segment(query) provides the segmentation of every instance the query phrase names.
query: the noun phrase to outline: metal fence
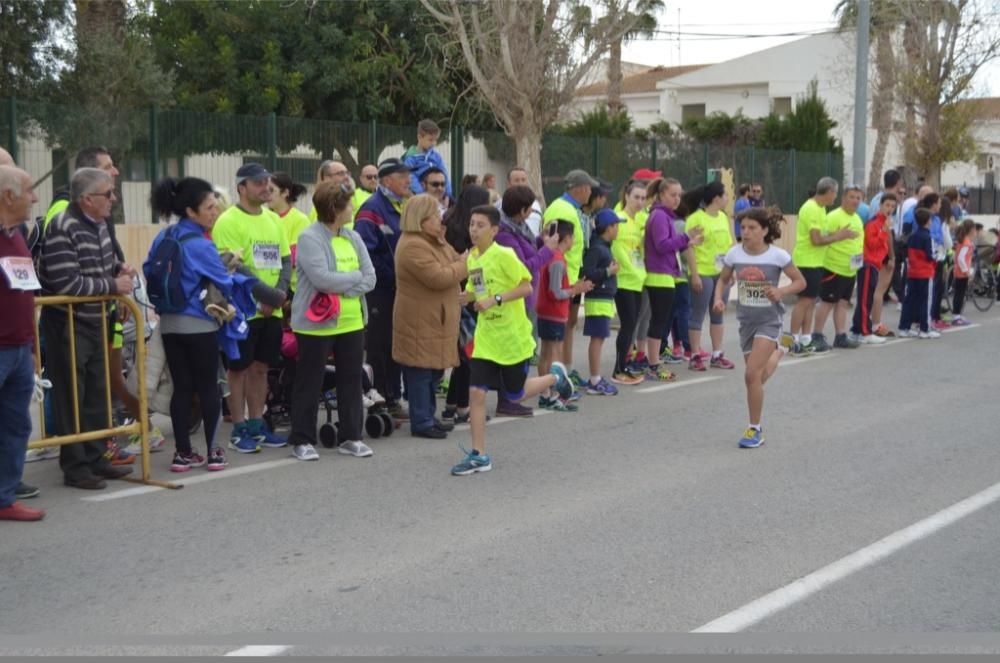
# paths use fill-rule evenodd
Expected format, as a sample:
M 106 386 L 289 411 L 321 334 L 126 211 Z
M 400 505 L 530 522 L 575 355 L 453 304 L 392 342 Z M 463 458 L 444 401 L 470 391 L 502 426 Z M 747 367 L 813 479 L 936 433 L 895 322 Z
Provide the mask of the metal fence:
M 142 223 L 152 218 L 147 201 L 152 182 L 165 175 L 200 177 L 231 190 L 236 168 L 248 161 L 261 161 L 271 168 L 288 172 L 295 180 L 312 185 L 320 162 L 328 158 L 340 158 L 356 176 L 362 165 L 402 154 L 416 139 L 416 128 L 375 123 L 348 123 L 276 116 L 249 116 L 157 109 L 92 111 L 85 113 L 72 107 L 9 98 L 0 105 L 0 139 L 38 182 L 39 197 L 47 202 L 54 190 L 69 183 L 72 155 L 82 147 L 95 144 L 107 146 L 119 165 L 125 220 Z M 842 155 L 698 144 L 681 141 L 615 139 L 545 135 L 542 148 L 543 194 L 547 201 L 561 194 L 563 174 L 580 167 L 619 188 L 637 168 L 652 168 L 681 181 L 687 189 L 706 182 L 713 170 L 732 168 L 735 184 L 761 182 L 766 200 L 793 214 L 820 177 L 829 175 L 842 180 Z M 456 187 L 464 174 L 494 174 L 502 190 L 507 171 L 517 164 L 514 144 L 505 134 L 454 126 L 443 133 L 437 145 Z

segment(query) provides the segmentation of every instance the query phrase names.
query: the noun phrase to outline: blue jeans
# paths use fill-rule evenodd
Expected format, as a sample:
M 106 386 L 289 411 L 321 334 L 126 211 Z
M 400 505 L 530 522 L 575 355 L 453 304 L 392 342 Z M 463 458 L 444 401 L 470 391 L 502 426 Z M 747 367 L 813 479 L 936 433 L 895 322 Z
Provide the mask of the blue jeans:
M 689 336 L 689 323 L 691 312 L 691 294 L 689 282 L 675 282 L 673 313 L 670 327 L 675 345 L 681 343 L 685 351 L 691 351 Z M 668 345 L 666 335 L 663 340 L 664 346 Z
M 9 506 L 15 501 L 15 489 L 22 477 L 27 446 L 32 430 L 30 404 L 34 386 L 34 367 L 31 344 L 12 348 L 0 348 L 0 433 L 0 509 Z
M 409 404 L 410 428 L 411 432 L 424 431 L 433 427 L 436 408 L 435 384 L 441 379 L 443 371 L 434 369 L 418 368 L 403 366 L 402 371 Z

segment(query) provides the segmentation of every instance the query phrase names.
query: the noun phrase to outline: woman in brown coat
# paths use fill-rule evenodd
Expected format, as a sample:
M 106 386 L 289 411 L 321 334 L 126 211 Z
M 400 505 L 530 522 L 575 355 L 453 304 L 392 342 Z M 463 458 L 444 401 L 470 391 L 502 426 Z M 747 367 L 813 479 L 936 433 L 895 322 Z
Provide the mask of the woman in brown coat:
M 401 221 L 402 236 L 395 251 L 396 295 L 393 316 L 392 356 L 401 365 L 409 404 L 411 435 L 442 440 L 451 428 L 435 418 L 435 384 L 441 379 L 444 369 L 459 365 L 458 344 L 460 309 L 464 297 L 458 285 L 467 277 L 467 252 L 459 256 L 444 239 L 444 229 L 436 199 L 424 193 L 408 200 L 403 210 Z

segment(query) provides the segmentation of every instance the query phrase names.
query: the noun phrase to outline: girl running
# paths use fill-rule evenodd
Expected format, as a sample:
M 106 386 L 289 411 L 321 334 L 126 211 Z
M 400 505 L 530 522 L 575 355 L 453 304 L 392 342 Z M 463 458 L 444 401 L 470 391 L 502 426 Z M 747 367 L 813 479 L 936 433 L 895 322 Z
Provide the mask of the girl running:
M 724 256 L 735 242 L 730 221 L 723 210 L 729 199 L 721 182 L 712 182 L 699 188 L 701 208 L 695 211 L 687 218 L 686 228 L 689 235 L 700 229 L 704 236 L 704 242 L 694 249 L 695 263 L 691 268 L 692 312 L 689 324 L 689 331 L 692 353 L 689 368 L 696 371 L 706 371 L 704 361 L 710 357 L 710 366 L 714 368 L 732 369 L 735 365 L 724 356 L 722 349 L 723 341 L 723 310 L 716 311 L 712 304 L 716 295 L 728 295 L 719 291 L 719 276 L 722 270 Z M 710 311 L 710 331 L 712 354 L 703 353 L 701 343 L 704 317 Z
M 722 268 L 715 291 L 712 308 L 714 313 L 722 314 L 726 305 L 722 295 L 725 285 L 735 276 L 738 292 L 737 317 L 740 324 L 739 334 L 746 365 L 745 381 L 749 414 L 749 425 L 739 442 L 740 448 L 756 448 L 764 443 L 761 422 L 764 395 L 763 386 L 774 373 L 781 358 L 792 346 L 792 336 L 781 333 L 783 313 L 782 297 L 797 293 L 806 287 L 805 280 L 787 252 L 773 245 L 774 240 L 780 238 L 780 225 L 785 220 L 777 208 L 752 208 L 739 215 L 742 243 L 729 250 L 724 257 Z M 782 271 L 792 282 L 784 287 L 777 287 Z

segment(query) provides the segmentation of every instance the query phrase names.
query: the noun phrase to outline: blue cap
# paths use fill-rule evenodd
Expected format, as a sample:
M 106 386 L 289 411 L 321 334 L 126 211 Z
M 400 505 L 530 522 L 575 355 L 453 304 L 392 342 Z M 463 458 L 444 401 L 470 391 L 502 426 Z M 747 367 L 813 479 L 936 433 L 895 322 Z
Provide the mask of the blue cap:
M 237 185 L 247 180 L 258 181 L 268 179 L 272 176 L 269 171 L 260 164 L 251 162 L 245 164 L 239 168 L 236 174 Z
M 620 223 L 622 219 L 611 209 L 605 208 L 598 211 L 594 218 L 595 229 L 599 233 L 603 232 L 609 226 Z

